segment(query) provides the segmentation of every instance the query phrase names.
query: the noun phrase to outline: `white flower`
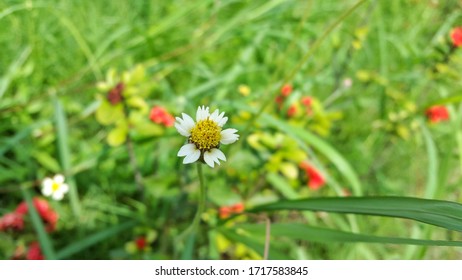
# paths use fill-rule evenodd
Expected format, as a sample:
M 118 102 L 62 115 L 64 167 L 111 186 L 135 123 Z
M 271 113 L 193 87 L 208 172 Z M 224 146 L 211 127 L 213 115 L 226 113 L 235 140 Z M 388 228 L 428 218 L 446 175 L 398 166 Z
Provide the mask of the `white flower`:
M 42 182 L 42 194 L 45 196 L 50 196 L 55 200 L 60 200 L 63 198 L 64 194 L 68 192 L 69 188 L 69 186 L 68 185 L 64 183 L 64 176 L 59 174 L 56 174 L 52 179 L 50 178 L 45 178 Z
M 188 115 L 182 112 L 182 118 L 176 117 L 175 127 L 180 134 L 188 138 L 188 143 L 181 147 L 177 155 L 180 157 L 185 157 L 183 161 L 184 164 L 193 163 L 200 159 L 213 168 L 215 163 L 220 164 L 220 160 L 226 161 L 226 157 L 219 149 L 220 144 L 229 144 L 233 143 L 239 139 L 239 135 L 236 134 L 237 130 L 230 128 L 222 130 L 223 125 L 227 122 L 228 118 L 224 116 L 224 111 L 220 114 L 218 109 L 211 114 L 209 112 L 209 107 L 202 106 L 198 108 L 196 115 L 196 122 Z

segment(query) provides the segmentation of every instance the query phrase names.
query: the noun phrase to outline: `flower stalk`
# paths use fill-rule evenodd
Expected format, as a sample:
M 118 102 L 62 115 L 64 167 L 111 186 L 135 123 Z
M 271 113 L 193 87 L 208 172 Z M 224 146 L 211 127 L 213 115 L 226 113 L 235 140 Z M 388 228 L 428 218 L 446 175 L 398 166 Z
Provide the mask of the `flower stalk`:
M 192 222 L 188 228 L 179 235 L 178 238 L 180 241 L 190 234 L 195 233 L 197 233 L 199 226 L 202 214 L 204 212 L 205 208 L 207 193 L 207 191 L 203 174 L 202 166 L 202 162 L 198 162 L 197 165 L 197 169 L 199 180 L 200 186 L 200 190 L 198 206 L 196 213 Z
M 202 165 L 202 163 L 198 163 L 197 166 L 197 170 L 200 184 L 200 188 L 199 201 L 198 208 L 192 224 L 194 229 L 192 230 L 197 231 L 201 218 L 201 216 L 205 209 L 206 199 L 207 195 L 207 191 L 203 174 Z

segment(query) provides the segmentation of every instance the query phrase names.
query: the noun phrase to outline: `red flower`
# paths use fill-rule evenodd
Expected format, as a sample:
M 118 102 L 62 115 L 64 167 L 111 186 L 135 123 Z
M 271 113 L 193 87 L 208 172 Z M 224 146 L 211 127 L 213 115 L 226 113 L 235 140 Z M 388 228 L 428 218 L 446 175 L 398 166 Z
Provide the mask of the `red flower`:
M 144 250 L 146 246 L 147 242 L 145 237 L 140 237 L 135 240 L 136 247 L 137 245 L 138 250 Z
M 301 102 L 305 107 L 307 116 L 312 114 L 312 105 L 313 99 L 309 96 L 305 96 L 301 98 Z
M 4 215 L 4 216 L 0 218 L 0 231 L 9 230 L 7 229 L 17 230 L 21 231 L 24 227 L 24 222 L 23 215 L 18 214 L 13 212 L 14 213 L 8 213 Z
M 231 216 L 231 214 L 238 214 L 243 212 L 245 208 L 243 203 L 236 203 L 236 204 L 229 206 L 223 206 L 219 208 L 219 216 L 221 219 L 225 219 Z
M 34 242 L 30 244 L 26 255 L 26 259 L 29 260 L 43 260 L 44 258 L 41 251 L 40 246 L 38 242 Z
M 115 105 L 121 102 L 123 97 L 122 95 L 123 89 L 124 91 L 125 85 L 121 82 L 118 83 L 118 84 L 107 93 L 107 100 L 113 105 Z
M 42 219 L 47 225 L 46 224 L 46 229 L 49 233 L 50 232 L 54 231 L 59 217 L 57 213 L 51 208 L 46 200 L 39 198 L 33 198 L 33 203 L 38 213 Z M 28 210 L 27 202 L 23 202 L 18 205 L 18 206 L 15 211 L 15 213 L 22 216 L 26 214 L 27 214 Z
M 462 46 L 462 27 L 456 27 L 458 28 L 454 28 L 451 32 L 451 36 L 452 42 L 455 47 L 459 47 Z
M 307 162 L 305 161 L 300 163 L 300 168 L 304 170 L 305 171 L 308 178 L 308 187 L 313 190 L 317 190 L 322 187 L 325 183 L 325 179 L 323 175 L 315 168 Z
M 164 126 L 169 127 L 173 126 L 175 121 L 174 117 L 167 112 L 164 108 L 159 106 L 156 106 L 151 109 L 150 116 L 150 120 L 158 124 L 163 124 Z
M 297 112 L 297 108 L 295 104 L 293 104 L 288 108 L 287 115 L 289 117 L 293 117 Z
M 289 96 L 293 89 L 291 85 L 289 84 L 284 85 L 281 89 L 281 93 L 283 97 L 285 97 Z
M 435 106 L 428 108 L 425 113 L 427 117 L 431 123 L 436 123 L 441 121 L 445 121 L 449 119 L 449 113 L 446 107 L 442 106 Z
M 232 211 L 231 207 L 225 206 L 223 206 L 219 208 L 219 216 L 221 219 L 225 219 L 229 217 L 232 213 Z
M 243 212 L 245 208 L 243 203 L 238 203 L 236 204 L 231 206 L 231 208 L 232 212 L 238 214 L 236 213 L 241 213 Z
M 305 96 L 301 98 L 301 102 L 304 106 L 308 107 L 311 106 L 312 102 L 312 98 L 309 96 Z

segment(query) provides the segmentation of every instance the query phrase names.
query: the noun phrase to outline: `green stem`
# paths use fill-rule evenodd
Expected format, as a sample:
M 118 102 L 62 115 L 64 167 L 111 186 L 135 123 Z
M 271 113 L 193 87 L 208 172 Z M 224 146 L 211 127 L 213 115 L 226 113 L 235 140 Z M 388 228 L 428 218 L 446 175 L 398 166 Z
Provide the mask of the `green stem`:
M 178 240 L 180 241 L 190 234 L 192 233 L 196 233 L 198 229 L 200 222 L 203 211 L 204 212 L 206 201 L 206 197 L 207 191 L 204 179 L 202 168 L 202 163 L 198 162 L 200 163 L 197 163 L 197 168 L 200 185 L 200 194 L 198 207 L 194 218 L 193 221 L 188 228 L 184 231 L 178 236 Z
M 200 195 L 198 208 L 195 217 L 193 221 L 193 227 L 194 231 L 197 231 L 200 221 L 202 213 L 204 212 L 206 200 L 206 188 L 203 175 L 202 167 L 202 163 L 198 162 L 200 163 L 197 163 L 197 168 L 200 184 Z

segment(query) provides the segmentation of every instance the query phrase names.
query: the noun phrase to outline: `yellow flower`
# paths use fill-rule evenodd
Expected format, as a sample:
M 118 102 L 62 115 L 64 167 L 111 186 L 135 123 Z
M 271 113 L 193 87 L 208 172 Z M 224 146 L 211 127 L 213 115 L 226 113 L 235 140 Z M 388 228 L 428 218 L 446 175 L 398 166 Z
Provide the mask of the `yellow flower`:
M 247 96 L 251 93 L 251 89 L 246 85 L 239 85 L 238 90 L 239 93 L 243 96 Z

